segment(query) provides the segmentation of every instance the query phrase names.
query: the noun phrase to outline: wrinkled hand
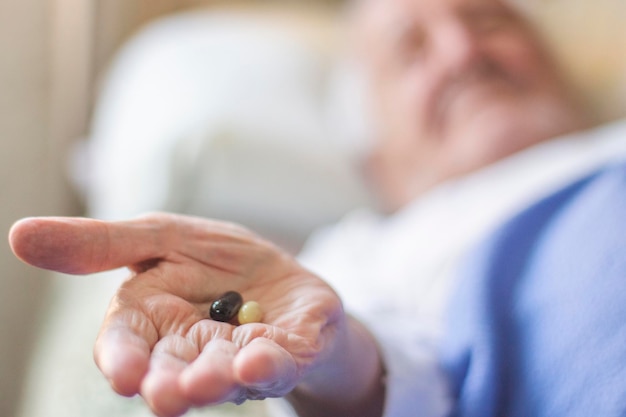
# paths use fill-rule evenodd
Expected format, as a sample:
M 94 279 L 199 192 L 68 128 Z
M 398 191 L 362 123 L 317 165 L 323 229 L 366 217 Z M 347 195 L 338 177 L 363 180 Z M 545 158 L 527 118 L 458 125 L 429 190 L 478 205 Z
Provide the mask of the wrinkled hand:
M 325 283 L 299 266 L 292 258 L 273 245 L 243 228 L 227 223 L 167 214 L 152 214 L 132 220 L 119 222 L 109 222 L 80 218 L 27 218 L 16 223 L 11 230 L 10 241 L 15 254 L 27 263 L 43 268 L 73 274 L 85 274 L 127 266 L 132 272 L 116 293 L 109 307 L 94 348 L 95 362 L 116 392 L 129 396 L 140 393 L 155 413 L 161 416 L 176 416 L 195 406 L 281 396 L 287 393 L 330 352 L 336 335 L 341 333 L 346 321 L 339 299 Z M 237 326 L 208 319 L 210 304 L 228 289 L 240 292 L 245 300 L 256 300 L 264 310 L 263 322 Z

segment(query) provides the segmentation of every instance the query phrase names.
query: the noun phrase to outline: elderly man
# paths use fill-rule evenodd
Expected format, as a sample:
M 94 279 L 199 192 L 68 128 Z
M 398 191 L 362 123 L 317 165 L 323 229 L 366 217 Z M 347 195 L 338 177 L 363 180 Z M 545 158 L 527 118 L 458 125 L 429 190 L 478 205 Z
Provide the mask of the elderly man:
M 382 120 L 379 133 L 381 142 L 370 163 L 370 177 L 389 210 L 397 210 L 425 191 L 450 178 L 466 174 L 518 151 L 546 140 L 588 126 L 590 122 L 565 85 L 562 77 L 526 22 L 513 9 L 496 1 L 400 1 L 386 2 L 366 0 L 357 16 L 362 59 L 366 62 L 375 100 L 374 112 Z
M 14 225 L 9 239 L 17 256 L 39 267 L 80 274 L 127 266 L 133 272 L 112 301 L 94 349 L 98 366 L 116 391 L 124 395 L 141 394 L 157 416 L 177 416 L 191 407 L 285 395 L 300 416 L 492 416 L 507 415 L 560 416 L 600 414 L 623 415 L 623 368 L 612 367 L 623 357 L 619 338 L 612 338 L 605 355 L 597 358 L 589 345 L 572 361 L 573 378 L 562 355 L 572 354 L 572 343 L 589 336 L 567 320 L 580 320 L 587 332 L 608 324 L 602 335 L 621 334 L 620 279 L 612 279 L 626 271 L 618 251 L 600 251 L 611 256 L 588 258 L 599 251 L 583 246 L 571 251 L 562 248 L 583 234 L 595 248 L 607 244 L 605 236 L 584 220 L 586 211 L 607 222 L 617 218 L 622 202 L 611 199 L 623 185 L 619 169 L 578 182 L 517 218 L 480 249 L 464 269 L 457 265 L 487 233 L 518 210 L 592 170 L 614 153 L 614 127 L 542 143 L 591 125 L 523 19 L 512 8 L 496 0 L 364 0 L 356 15 L 371 84 L 380 137 L 364 168 L 381 201 L 381 213 L 360 211 L 314 239 L 299 261 L 251 233 L 234 225 L 195 218 L 158 214 L 123 222 L 52 218 L 26 219 Z M 245 300 L 258 300 L 264 311 L 262 322 L 237 325 L 210 320 L 206 310 L 227 289 L 239 291 Z M 592 303 L 579 303 L 592 284 L 597 265 L 604 266 L 610 284 L 593 293 L 596 305 L 608 297 L 612 317 L 603 323 L 607 309 L 588 311 Z M 569 280 L 577 285 L 563 299 L 585 309 L 570 317 L 562 300 L 553 301 Z M 595 135 L 603 145 L 597 153 L 582 137 Z M 444 311 L 451 307 L 451 329 L 445 330 Z M 550 259 L 572 254 L 567 267 Z M 551 343 L 552 332 L 562 331 L 563 343 Z M 598 205 L 588 207 L 590 196 L 597 196 Z M 552 385 L 536 383 L 545 374 Z M 452 288 L 462 289 L 451 304 Z M 611 243 L 621 243 L 619 228 Z M 546 277 L 547 292 L 542 292 L 541 277 Z M 574 213 L 562 220 L 554 213 Z M 529 317 L 530 327 L 520 324 Z

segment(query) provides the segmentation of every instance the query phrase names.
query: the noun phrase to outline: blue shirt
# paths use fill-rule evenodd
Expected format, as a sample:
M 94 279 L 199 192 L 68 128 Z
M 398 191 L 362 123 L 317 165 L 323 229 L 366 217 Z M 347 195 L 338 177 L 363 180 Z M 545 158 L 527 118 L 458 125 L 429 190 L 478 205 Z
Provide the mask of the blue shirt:
M 472 417 L 508 416 L 541 417 L 599 417 L 626 416 L 626 164 L 605 169 L 575 183 L 524 211 L 491 236 L 468 260 L 464 266 L 458 290 L 451 303 L 447 334 L 442 347 L 442 363 L 449 377 L 456 404 L 453 416 Z

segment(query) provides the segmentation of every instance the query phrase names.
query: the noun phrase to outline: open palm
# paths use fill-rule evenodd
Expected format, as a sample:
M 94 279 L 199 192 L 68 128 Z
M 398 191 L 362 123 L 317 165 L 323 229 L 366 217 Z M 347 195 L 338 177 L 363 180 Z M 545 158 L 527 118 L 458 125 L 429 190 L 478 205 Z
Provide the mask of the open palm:
M 97 364 L 114 389 L 125 396 L 140 393 L 156 414 L 163 416 L 177 416 L 194 406 L 280 396 L 287 393 L 331 351 L 346 322 L 338 297 L 324 282 L 299 266 L 289 255 L 245 229 L 228 223 L 168 214 L 153 214 L 128 221 L 108 222 L 77 218 L 37 218 L 25 219 L 15 224 L 10 235 L 11 245 L 17 256 L 35 266 L 72 274 L 85 274 L 126 266 L 133 272 L 121 286 L 111 302 L 97 340 L 94 353 Z M 263 322 L 237 325 L 209 320 L 210 304 L 227 290 L 239 291 L 244 299 L 257 301 L 264 310 Z

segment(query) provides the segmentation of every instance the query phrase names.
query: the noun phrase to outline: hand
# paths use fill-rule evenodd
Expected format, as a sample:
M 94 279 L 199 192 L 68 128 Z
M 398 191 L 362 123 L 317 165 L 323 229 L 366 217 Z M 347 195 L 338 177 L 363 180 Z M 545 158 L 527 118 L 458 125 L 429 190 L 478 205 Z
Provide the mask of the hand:
M 336 350 L 338 335 L 344 334 L 347 321 L 338 298 L 327 284 L 302 268 L 287 254 L 243 228 L 227 223 L 167 214 L 152 214 L 128 221 L 109 222 L 80 218 L 28 218 L 15 223 L 10 233 L 11 247 L 19 258 L 38 267 L 73 274 L 85 274 L 127 266 L 132 274 L 119 288 L 108 309 L 94 349 L 96 363 L 113 388 L 120 394 L 130 396 L 139 393 L 158 416 L 176 416 L 195 406 L 282 396 L 289 392 L 307 376 L 324 367 L 323 363 Z M 240 292 L 245 300 L 255 300 L 263 307 L 264 315 L 262 322 L 237 326 L 208 319 L 210 304 L 228 289 Z

